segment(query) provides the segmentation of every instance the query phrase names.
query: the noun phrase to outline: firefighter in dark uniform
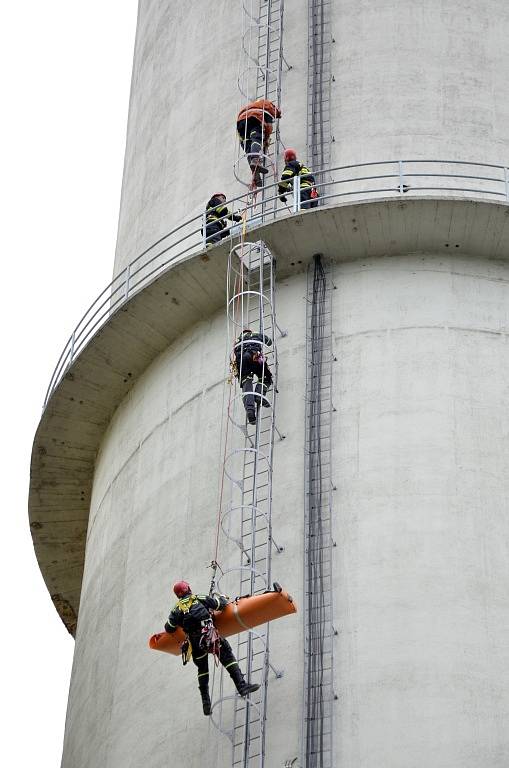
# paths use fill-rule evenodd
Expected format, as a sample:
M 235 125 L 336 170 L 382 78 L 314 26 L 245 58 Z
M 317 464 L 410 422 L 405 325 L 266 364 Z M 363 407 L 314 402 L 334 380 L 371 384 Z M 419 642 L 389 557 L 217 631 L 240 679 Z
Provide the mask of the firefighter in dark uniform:
M 295 150 L 289 148 L 284 152 L 285 167 L 282 173 L 281 179 L 278 185 L 278 190 L 281 201 L 286 203 L 288 191 L 293 188 L 293 178 L 298 175 L 300 178 L 300 200 L 302 208 L 315 208 L 318 204 L 318 194 L 315 187 L 315 179 L 308 168 L 301 164 L 297 159 Z
M 237 222 L 242 221 L 242 215 L 231 213 L 225 204 L 226 200 L 226 196 L 222 193 L 215 193 L 206 204 L 206 244 L 208 245 L 220 242 L 223 238 L 229 236 L 229 229 L 227 225 L 227 219 Z
M 231 676 L 238 692 L 243 697 L 259 689 L 259 685 L 246 682 L 229 644 L 227 640 L 219 636 L 214 626 L 212 618 L 212 611 L 223 611 L 229 601 L 223 596 L 193 595 L 190 585 L 183 580 L 174 584 L 173 591 L 179 600 L 171 612 L 165 626 L 165 632 L 174 633 L 178 627 L 182 627 L 187 636 L 193 660 L 198 670 L 198 683 L 205 715 L 211 715 L 211 703 L 209 693 L 208 655 L 212 653 L 218 656 L 219 660 Z
M 281 111 L 272 101 L 264 99 L 257 99 L 244 106 L 240 111 L 237 117 L 237 130 L 242 148 L 245 152 L 253 177 L 253 182 L 256 187 L 260 187 L 262 183 L 260 174 L 266 174 L 268 170 L 263 163 L 267 154 L 275 119 L 281 118 Z
M 256 424 L 256 405 L 263 404 L 266 408 L 271 406 L 266 397 L 267 390 L 272 384 L 272 374 L 265 360 L 263 353 L 263 345 L 272 346 L 272 340 L 264 334 L 253 333 L 251 329 L 244 329 L 237 339 L 234 347 L 235 373 L 243 392 L 243 401 L 249 423 Z M 254 375 L 258 380 L 254 389 Z

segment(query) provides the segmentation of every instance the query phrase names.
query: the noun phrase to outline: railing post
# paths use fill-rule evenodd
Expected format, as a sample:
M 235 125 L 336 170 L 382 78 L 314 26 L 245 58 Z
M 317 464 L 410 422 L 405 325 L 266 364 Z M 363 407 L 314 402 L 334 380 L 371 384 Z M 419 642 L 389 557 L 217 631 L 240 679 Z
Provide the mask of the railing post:
M 126 272 L 125 295 L 124 297 L 127 301 L 129 294 L 130 272 L 131 263 L 130 265 L 130 263 L 127 265 Z
M 509 203 L 509 169 L 506 167 L 504 167 L 505 187 L 506 199 Z
M 74 355 L 75 337 L 75 330 L 74 330 L 71 337 L 70 360 L 70 364 L 72 364 Z
M 399 191 L 401 195 L 404 194 L 404 180 L 403 165 L 403 161 L 398 161 L 399 179 Z
M 202 216 L 202 248 L 206 248 L 207 243 L 206 226 L 206 220 L 207 216 L 205 211 Z
M 301 193 L 300 182 L 300 176 L 296 175 L 293 180 L 293 213 L 299 213 L 301 206 L 301 196 L 300 191 Z

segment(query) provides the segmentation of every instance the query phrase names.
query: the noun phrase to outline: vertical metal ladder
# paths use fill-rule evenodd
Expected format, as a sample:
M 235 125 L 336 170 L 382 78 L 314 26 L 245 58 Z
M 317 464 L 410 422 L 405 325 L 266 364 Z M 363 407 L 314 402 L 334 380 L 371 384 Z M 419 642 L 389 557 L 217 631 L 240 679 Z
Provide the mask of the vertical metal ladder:
M 332 140 L 331 119 L 331 66 L 332 44 L 331 11 L 332 0 L 308 0 L 308 117 L 308 158 L 311 170 L 316 172 L 323 171 L 330 166 L 331 144 Z
M 269 99 L 279 106 L 281 102 L 282 70 L 285 62 L 283 50 L 284 14 L 284 0 L 242 0 L 243 14 L 242 37 L 242 51 L 238 79 L 239 90 L 242 96 L 243 104 L 256 99 Z M 272 140 L 269 146 L 267 159 L 276 179 L 278 175 L 278 161 L 280 154 L 280 139 L 279 124 L 277 120 Z M 247 163 L 245 155 L 240 148 L 234 167 L 234 175 L 241 183 L 248 185 L 249 181 L 246 176 Z M 257 201 L 266 213 L 268 204 L 275 212 L 277 200 L 266 202 L 263 186 L 256 195 Z
M 305 456 L 305 540 L 304 597 L 304 706 L 302 768 L 333 768 L 333 637 L 332 542 L 331 498 L 332 484 L 331 472 L 332 426 L 332 367 L 334 358 L 332 348 L 332 294 L 331 267 L 316 254 L 308 272 L 306 353 L 307 359 Z
M 240 244 L 232 248 L 229 262 L 227 304 L 230 350 L 243 329 L 249 328 L 270 338 L 273 344 L 264 351 L 273 376 L 273 384 L 264 399 L 267 407 L 260 403 L 256 425 L 247 424 L 240 386 L 230 406 L 229 415 L 231 436 L 225 456 L 225 474 L 231 482 L 231 495 L 226 509 L 221 516 L 221 528 L 226 537 L 240 549 L 240 565 L 225 570 L 218 580 L 218 586 L 225 580 L 231 585 L 233 574 L 238 577 L 238 596 L 259 593 L 271 588 L 272 553 L 281 551 L 272 536 L 272 477 L 274 437 L 278 431 L 275 423 L 277 378 L 277 356 L 275 302 L 275 261 L 264 242 Z M 269 660 L 269 624 L 238 635 L 237 658 L 248 682 L 260 684 L 260 689 L 246 698 L 222 694 L 226 687 L 221 683 L 219 700 L 213 703 L 213 723 L 230 738 L 232 746 L 232 768 L 265 768 L 265 731 L 269 669 L 280 676 Z M 223 704 L 233 698 L 232 727 L 224 726 Z M 214 713 L 219 708 L 220 720 Z
M 282 70 L 284 58 L 283 53 L 283 38 L 284 0 L 260 0 L 259 7 L 258 27 L 259 31 L 258 38 L 258 58 L 259 66 L 256 87 L 256 98 L 262 98 L 270 100 L 279 106 L 281 102 L 281 90 Z M 273 146 L 274 162 L 277 163 L 280 147 L 279 124 L 276 125 L 275 140 Z

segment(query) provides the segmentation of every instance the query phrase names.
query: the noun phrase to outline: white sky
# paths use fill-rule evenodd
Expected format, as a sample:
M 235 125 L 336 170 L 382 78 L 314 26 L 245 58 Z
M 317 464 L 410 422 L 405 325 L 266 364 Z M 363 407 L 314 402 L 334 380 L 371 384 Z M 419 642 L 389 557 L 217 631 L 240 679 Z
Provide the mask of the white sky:
M 66 339 L 90 302 L 111 279 L 120 195 L 137 6 L 137 0 L 0 0 L 0 189 L 1 297 L 0 301 L 1 357 L 1 483 L 3 503 L 0 534 L 0 681 L 3 735 L 0 741 L 0 762 L 4 765 L 55 768 L 60 765 L 68 690 L 74 643 L 55 612 L 36 563 L 28 526 L 27 503 L 31 447 L 49 378 Z

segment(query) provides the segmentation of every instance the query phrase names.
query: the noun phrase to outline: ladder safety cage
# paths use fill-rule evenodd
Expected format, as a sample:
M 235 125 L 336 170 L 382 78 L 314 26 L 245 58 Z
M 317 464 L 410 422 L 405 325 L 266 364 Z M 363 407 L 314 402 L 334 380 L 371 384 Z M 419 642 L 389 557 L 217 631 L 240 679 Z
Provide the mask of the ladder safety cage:
M 331 477 L 332 421 L 332 367 L 334 359 L 332 347 L 332 293 L 331 266 L 317 253 L 308 271 L 307 304 L 306 364 L 305 495 L 304 633 L 304 686 L 302 768 L 333 768 L 333 639 L 332 530 L 332 481 Z
M 281 107 L 281 87 L 283 64 L 287 65 L 283 54 L 284 0 L 242 0 L 242 11 L 243 15 L 241 52 L 238 77 L 238 88 L 241 95 L 241 107 L 254 100 L 263 99 L 273 102 L 277 107 Z M 278 119 L 274 119 L 272 142 L 268 141 L 263 124 L 260 136 L 250 149 L 251 142 L 247 120 L 240 133 L 237 152 L 234 162 L 234 177 L 252 191 L 252 205 L 260 204 L 260 213 L 276 212 L 278 198 L 273 198 L 268 203 L 265 199 L 264 181 L 271 173 L 276 181 L 278 177 L 278 161 L 281 145 Z
M 331 10 L 332 0 L 308 0 L 308 112 L 307 116 L 308 134 L 308 155 L 311 172 L 323 174 L 330 164 L 332 138 L 331 121 L 331 90 L 332 76 L 331 67 L 332 45 Z M 323 202 L 318 199 L 318 203 Z
M 272 345 L 260 345 L 263 350 L 262 379 L 266 365 L 271 368 L 273 384 L 265 393 L 262 387 L 254 390 L 257 412 L 256 424 L 248 424 L 243 401 L 245 394 L 240 388 L 242 369 L 238 373 L 240 394 L 232 396 L 226 418 L 230 426 L 223 471 L 230 482 L 229 496 L 220 512 L 220 527 L 223 535 L 240 550 L 239 564 L 223 570 L 216 583 L 222 591 L 237 588 L 239 596 L 271 590 L 272 554 L 283 550 L 275 541 L 272 532 L 272 482 L 274 438 L 277 431 L 275 423 L 278 361 L 277 354 L 275 303 L 275 259 L 262 241 L 255 243 L 240 243 L 231 249 L 227 277 L 227 304 L 228 348 L 232 352 L 244 328 L 271 339 Z M 232 748 L 232 768 L 265 768 L 265 727 L 267 715 L 267 689 L 270 668 L 277 678 L 282 675 L 269 660 L 269 623 L 238 635 L 237 660 L 249 683 L 257 683 L 261 687 L 247 698 L 229 695 L 228 683 L 224 683 L 224 669 L 220 672 L 219 697 L 213 702 L 212 723 L 230 739 Z

